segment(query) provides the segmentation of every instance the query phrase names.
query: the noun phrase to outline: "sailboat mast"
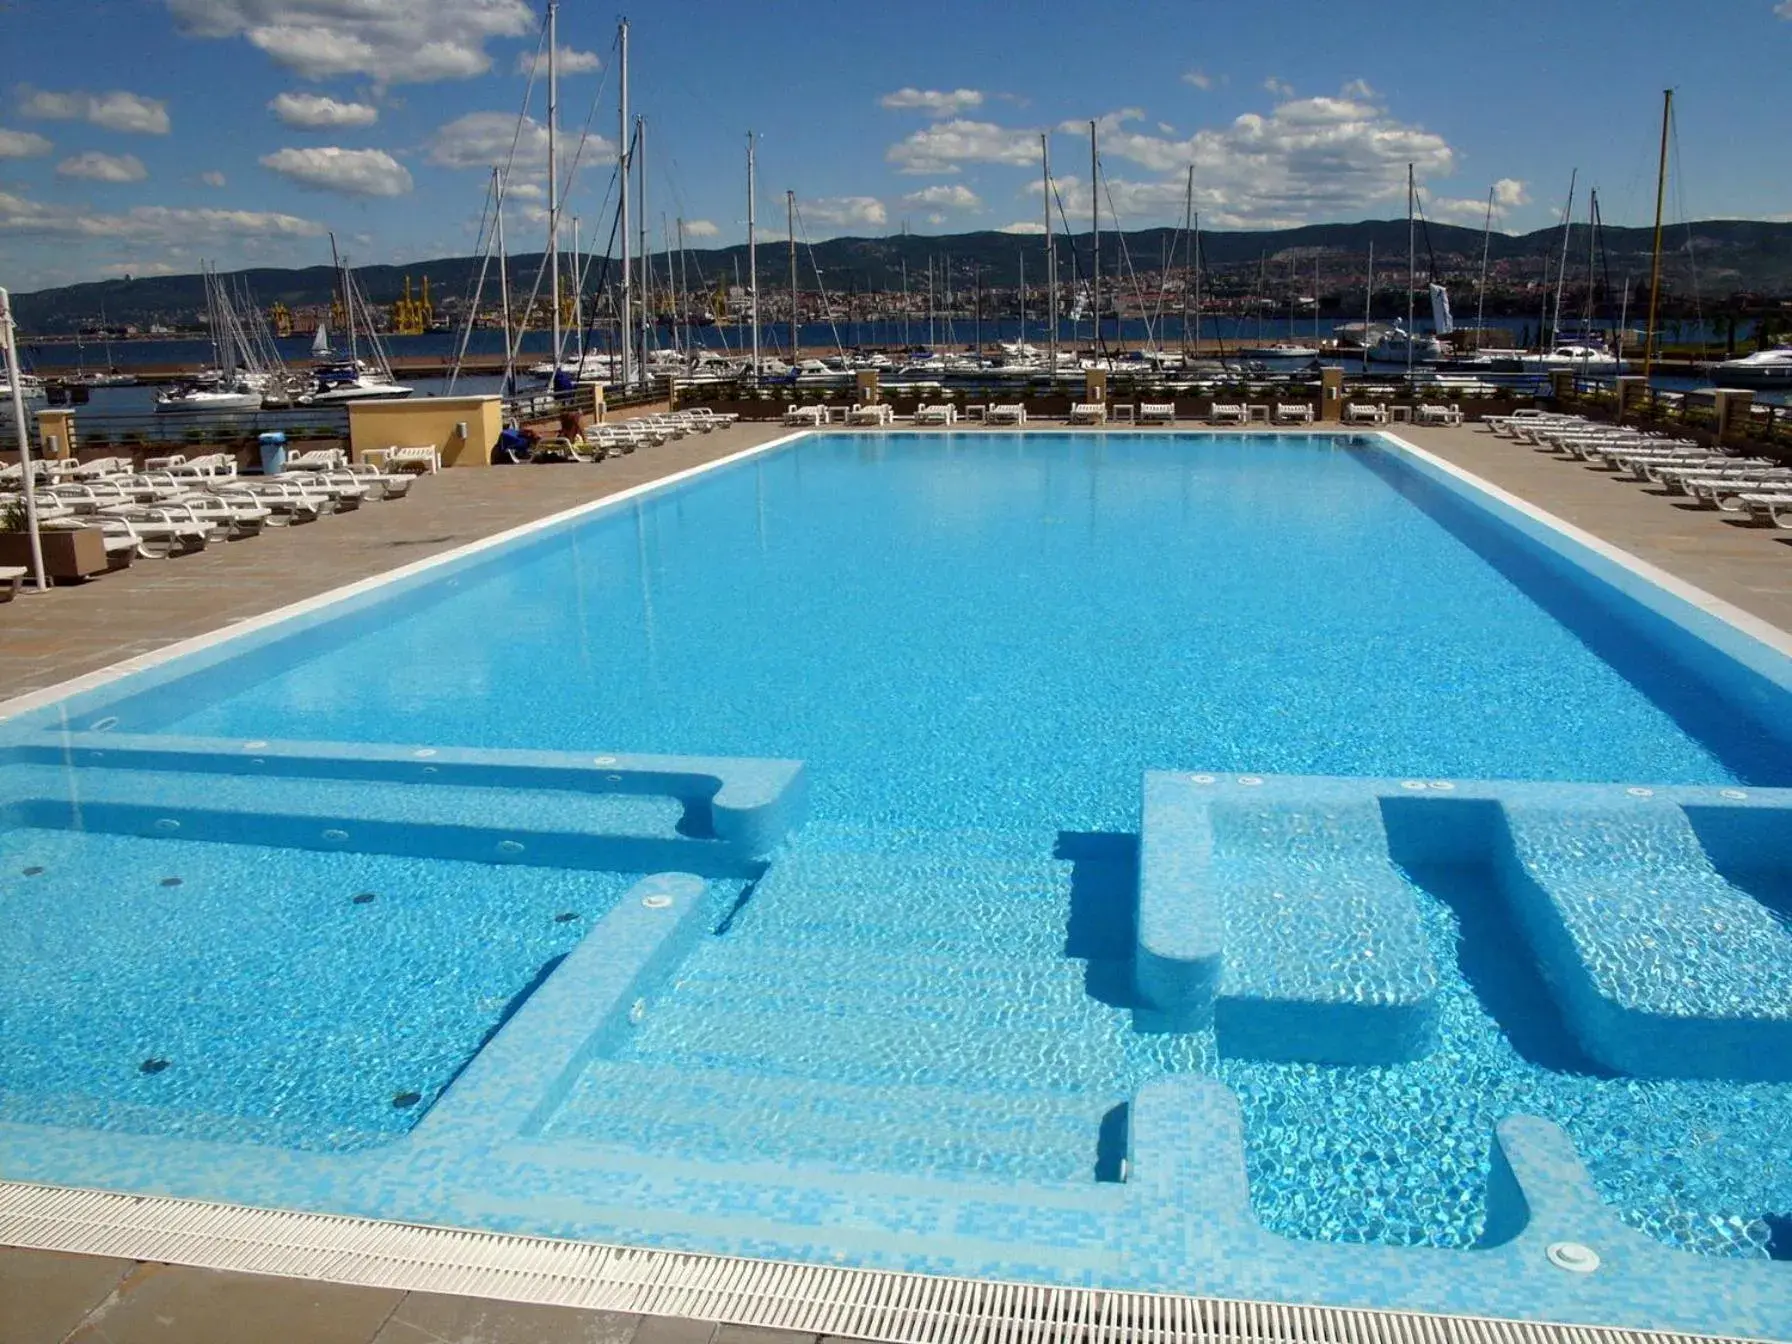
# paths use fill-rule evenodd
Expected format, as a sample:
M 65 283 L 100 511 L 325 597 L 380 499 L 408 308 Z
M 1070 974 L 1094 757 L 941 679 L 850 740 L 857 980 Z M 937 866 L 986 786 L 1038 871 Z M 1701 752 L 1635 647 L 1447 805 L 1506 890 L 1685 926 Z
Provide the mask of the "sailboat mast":
M 1656 350 L 1656 334 L 1660 281 L 1662 229 L 1662 220 L 1668 160 L 1668 141 L 1672 101 L 1672 89 L 1664 91 L 1664 96 L 1658 170 L 1658 180 L 1654 221 L 1649 310 L 1642 374 L 1644 388 L 1647 389 Z
M 1482 337 L 1484 310 L 1490 247 L 1491 223 L 1495 193 L 1495 188 L 1490 186 L 1484 226 L 1483 254 L 1478 289 L 1476 328 L 1476 348 L 1479 352 Z
M 1415 345 L 1414 287 L 1416 283 L 1416 235 L 1414 222 L 1416 189 L 1414 175 L 1414 165 L 1409 162 L 1408 173 L 1409 272 L 1407 291 L 1406 372 L 1409 382 L 1413 372 Z
M 641 297 L 640 345 L 638 359 L 644 382 L 647 378 L 647 368 L 651 298 L 651 277 L 648 240 L 648 208 L 646 188 L 646 126 L 644 117 L 636 117 L 637 212 L 639 220 L 640 283 Z
M 798 311 L 798 289 L 797 251 L 794 230 L 794 190 L 787 190 L 787 235 L 788 241 L 790 362 L 794 369 L 799 358 Z
M 1193 167 L 1192 163 L 1188 165 L 1185 190 L 1185 273 L 1183 289 L 1183 310 L 1181 328 L 1181 338 L 1182 354 L 1186 363 L 1189 352 L 1189 341 L 1190 297 L 1193 273 L 1191 261 L 1193 216 L 1192 205 Z
M 1055 248 L 1055 233 L 1052 221 L 1052 195 L 1049 159 L 1049 139 L 1047 133 L 1041 133 L 1042 163 L 1042 198 L 1044 210 L 1047 281 L 1048 290 L 1047 305 L 1049 368 L 1055 381 L 1058 365 L 1059 313 Z
M 499 267 L 500 294 L 505 350 L 503 385 L 506 395 L 512 390 L 514 383 L 514 361 L 515 357 L 512 316 L 508 280 L 508 264 L 504 238 L 503 211 L 507 186 L 499 170 L 494 169 L 494 175 L 497 180 L 497 198 L 495 210 L 495 229 Z
M 1017 248 L 1017 254 L 1019 273 L 1019 330 L 1018 343 L 1024 345 L 1026 341 L 1026 288 L 1024 258 L 1024 249 Z
M 754 134 L 750 129 L 747 134 L 747 245 L 749 269 L 748 297 L 751 326 L 752 371 L 756 385 L 760 376 L 760 335 L 756 259 L 756 221 L 755 210 L 756 176 Z
M 1370 357 L 1374 273 L 1374 246 L 1372 236 L 1369 245 L 1365 298 L 1365 313 L 1363 337 L 1363 359 L 1364 373 L 1368 374 Z
M 547 191 L 549 268 L 552 341 L 552 360 L 555 371 L 559 371 L 563 345 L 561 313 L 557 152 L 557 0 L 547 0 L 548 53 L 547 134 L 547 154 L 548 158 Z
M 910 314 L 910 304 L 906 263 L 906 256 L 901 261 L 902 310 L 903 320 L 903 344 L 905 353 L 911 343 L 909 324 Z
M 1098 186 L 1097 123 L 1092 119 L 1089 124 L 1091 172 L 1092 246 L 1092 265 L 1093 325 L 1095 352 L 1098 359 L 1101 351 L 1100 236 L 1099 227 L 1099 190 Z
M 1195 354 L 1199 355 L 1201 303 L 1200 282 L 1200 230 L 1199 215 L 1197 211 L 1193 216 L 1192 259 L 1194 293 L 1193 298 L 1193 337 Z
M 1554 318 L 1551 326 L 1550 345 L 1554 345 L 1559 341 L 1560 331 L 1561 308 L 1572 222 L 1572 212 L 1578 173 L 1577 167 L 1571 173 L 1571 184 L 1563 215 L 1562 255 L 1558 270 L 1556 290 L 1554 297 Z
M 583 364 L 583 335 L 584 327 L 582 301 L 582 293 L 584 276 L 580 264 L 581 241 L 579 216 L 574 215 L 571 220 L 572 229 L 571 266 L 573 281 L 573 319 L 579 350 L 579 364 L 581 371 Z
M 619 214 L 621 301 L 618 318 L 618 330 L 621 361 L 619 382 L 627 389 L 633 382 L 632 342 L 630 331 L 632 319 L 632 286 L 629 239 L 630 225 L 630 208 L 628 174 L 630 154 L 629 145 L 629 23 L 624 19 L 619 22 L 619 55 L 620 75 L 618 152 Z

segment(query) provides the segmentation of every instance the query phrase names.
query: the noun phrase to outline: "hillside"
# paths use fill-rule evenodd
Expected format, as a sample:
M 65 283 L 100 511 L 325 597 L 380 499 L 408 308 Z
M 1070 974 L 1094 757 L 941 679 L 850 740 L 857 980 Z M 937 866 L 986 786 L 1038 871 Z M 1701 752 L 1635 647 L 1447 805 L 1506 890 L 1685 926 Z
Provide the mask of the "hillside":
M 910 292 L 922 292 L 930 260 L 942 289 L 948 268 L 953 288 L 968 288 L 974 270 L 988 287 L 1014 286 L 1024 260 L 1032 284 L 1043 274 L 1043 237 L 986 231 L 953 235 L 831 239 L 802 250 L 799 286 L 813 291 L 818 267 L 830 292 L 896 290 L 906 267 Z M 1268 265 L 1270 293 L 1287 288 L 1291 265 L 1304 280 L 1317 253 L 1323 266 L 1322 286 L 1332 291 L 1357 285 L 1372 241 L 1384 285 L 1402 269 L 1409 240 L 1404 219 L 1315 225 L 1278 231 L 1202 232 L 1203 259 L 1217 289 L 1250 289 L 1261 265 Z M 1715 220 L 1671 227 L 1664 240 L 1664 284 L 1670 292 L 1716 301 L 1739 292 L 1792 296 L 1792 223 Z M 199 275 L 108 280 L 14 295 L 21 326 L 30 334 L 55 335 L 105 320 L 112 325 L 191 322 L 204 305 Z M 429 276 L 438 303 L 467 293 L 479 265 L 476 256 L 357 267 L 357 279 L 373 303 L 389 303 L 401 294 L 405 276 Z M 252 269 L 239 273 L 259 303 L 297 308 L 329 302 L 333 272 L 323 265 L 300 269 Z M 1489 248 L 1497 285 L 1537 279 L 1547 256 L 1553 269 L 1563 246 L 1559 228 L 1514 236 L 1493 234 Z M 1478 273 L 1483 243 L 1481 230 L 1432 223 L 1418 241 L 1421 272 L 1433 253 L 1441 276 L 1466 280 Z M 1602 230 L 1604 283 L 1638 282 L 1649 271 L 1650 229 L 1607 227 Z M 683 264 L 693 289 L 746 274 L 745 245 L 686 252 Z M 1124 249 L 1134 271 L 1155 271 L 1166 252 L 1179 259 L 1182 240 L 1177 230 L 1160 228 L 1126 233 Z M 761 289 L 782 291 L 787 273 L 782 241 L 770 237 L 761 244 Z M 1089 233 L 1058 241 L 1063 275 L 1088 271 Z M 1586 274 L 1587 230 L 1576 224 L 1569 240 L 1570 283 Z M 511 258 L 512 284 L 527 294 L 539 261 L 539 254 Z M 1103 233 L 1102 273 L 1113 276 L 1122 256 L 1118 235 Z M 654 259 L 659 274 L 666 274 L 664 253 Z

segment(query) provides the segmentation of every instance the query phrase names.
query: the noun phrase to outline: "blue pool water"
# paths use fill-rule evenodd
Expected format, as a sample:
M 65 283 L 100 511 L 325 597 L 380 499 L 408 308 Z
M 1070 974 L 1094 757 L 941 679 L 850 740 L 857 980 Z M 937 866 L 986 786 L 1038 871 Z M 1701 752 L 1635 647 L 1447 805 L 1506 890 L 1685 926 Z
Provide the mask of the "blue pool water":
M 1625 1222 L 1672 1246 L 1744 1257 L 1783 1254 L 1792 1210 L 1792 1084 L 1619 1078 L 1579 1055 L 1481 871 L 1408 868 L 1440 972 L 1440 1041 L 1422 1060 L 1368 1067 L 1274 1062 L 1223 1055 L 1212 1031 L 1142 1030 L 1130 984 L 1141 772 L 1152 769 L 1351 776 L 1769 785 L 1792 783 L 1786 752 L 1598 602 L 1562 584 L 1379 449 L 1325 438 L 818 436 L 635 501 L 393 602 L 252 653 L 181 688 L 118 703 L 116 732 L 802 759 L 811 817 L 675 970 L 642 1022 L 589 1057 L 537 1125 L 544 1140 L 635 1147 L 662 1160 L 750 1162 L 1082 1187 L 1120 1180 L 1129 1098 L 1163 1074 L 1211 1075 L 1241 1098 L 1253 1206 L 1268 1228 L 1301 1239 L 1467 1247 L 1484 1237 L 1492 1127 L 1516 1110 L 1558 1121 Z M 57 931 L 0 965 L 49 1028 L 0 1073 L 1 1115 L 43 1119 L 64 1103 L 93 1122 L 321 1148 L 356 1148 L 405 1131 L 546 963 L 581 935 L 553 912 L 601 913 L 627 879 L 414 860 L 374 860 L 121 838 L 0 831 L 0 911 Z M 229 979 L 270 949 L 332 967 L 268 1013 L 239 1017 L 220 1069 L 240 1084 L 186 1092 L 187 1029 L 215 1041 L 231 1034 L 167 1000 L 206 980 L 225 1009 L 250 992 Z M 173 1065 L 89 1107 L 70 1073 L 126 1075 L 151 1051 Z M 75 959 L 116 992 L 77 1006 L 41 965 Z M 134 895 L 129 922 L 106 929 L 92 882 L 113 867 Z M 166 869 L 192 876 L 173 898 L 152 882 Z M 381 890 L 378 905 L 345 905 L 349 887 Z

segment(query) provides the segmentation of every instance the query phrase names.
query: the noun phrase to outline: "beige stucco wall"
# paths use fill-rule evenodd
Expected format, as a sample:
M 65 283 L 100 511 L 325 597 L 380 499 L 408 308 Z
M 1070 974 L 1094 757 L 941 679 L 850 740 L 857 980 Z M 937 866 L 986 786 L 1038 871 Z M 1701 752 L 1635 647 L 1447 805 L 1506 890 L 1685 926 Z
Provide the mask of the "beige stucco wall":
M 439 450 L 444 466 L 490 466 L 491 451 L 502 428 L 502 402 L 498 396 L 414 398 L 396 401 L 352 402 L 349 406 L 350 457 L 358 461 L 371 449 L 432 445 Z M 462 422 L 467 426 L 465 439 L 457 429 Z

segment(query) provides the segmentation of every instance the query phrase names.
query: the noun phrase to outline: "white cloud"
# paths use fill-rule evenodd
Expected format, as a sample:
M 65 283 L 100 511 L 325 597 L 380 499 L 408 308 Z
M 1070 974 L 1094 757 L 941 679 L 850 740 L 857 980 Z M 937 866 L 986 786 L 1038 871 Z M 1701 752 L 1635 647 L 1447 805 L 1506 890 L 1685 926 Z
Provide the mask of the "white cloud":
M 384 83 L 417 83 L 482 75 L 492 64 L 485 45 L 492 39 L 516 37 L 535 31 L 536 16 L 525 0 L 167 0 L 180 28 L 191 36 L 219 39 L 241 38 L 303 77 L 318 79 L 359 74 Z
M 1038 139 L 1034 132 L 963 119 L 952 119 L 931 125 L 913 133 L 887 150 L 885 158 L 905 174 L 955 173 L 962 162 L 978 162 L 1029 165 L 1038 161 Z
M 897 110 L 919 110 L 936 117 L 953 117 L 966 110 L 980 106 L 984 100 L 984 94 L 978 90 L 962 88 L 950 91 L 924 90 L 909 86 L 881 96 L 879 102 L 883 108 Z
M 545 184 L 527 181 L 512 181 L 506 191 L 507 199 L 534 201 L 544 200 L 546 195 Z
M 227 181 L 226 175 L 222 172 L 217 170 L 212 170 L 200 174 L 200 180 L 204 185 L 215 188 L 221 188 L 225 186 Z
M 863 196 L 823 198 L 801 203 L 801 210 L 807 221 L 827 226 L 884 226 L 887 222 L 887 212 L 882 202 L 876 198 Z
M 1045 226 L 1038 221 L 1015 221 L 1000 227 L 998 231 L 1006 234 L 1021 235 L 1044 235 L 1046 231 Z
M 166 103 L 123 90 L 95 94 L 79 90 L 55 92 L 21 86 L 21 111 L 28 117 L 57 120 L 82 120 L 118 132 L 164 135 L 171 129 Z
M 1494 194 L 1496 207 L 1516 207 L 1530 204 L 1530 198 L 1527 191 L 1527 184 L 1521 180 L 1503 178 L 1496 181 L 1494 185 Z M 1792 0 L 1787 0 L 1787 4 L 1792 4 Z
M 1203 91 L 1210 90 L 1214 84 L 1214 78 L 1197 68 L 1185 72 L 1181 77 L 1181 81 Z
M 1273 95 L 1284 98 L 1293 98 L 1295 91 L 1290 84 L 1276 76 L 1270 76 L 1263 81 L 1262 87 Z
M 961 184 L 930 186 L 902 197 L 903 204 L 914 206 L 930 206 L 961 210 L 973 210 L 981 208 L 983 202 L 974 191 Z
M 1371 100 L 1377 97 L 1376 91 L 1364 79 L 1358 78 L 1346 82 L 1339 91 L 1342 98 L 1350 99 Z
M 32 132 L 17 131 L 0 128 L 0 159 L 31 157 L 45 155 L 51 152 L 53 145 L 47 138 Z
M 1426 213 L 1431 217 L 1442 221 L 1479 226 L 1487 220 L 1487 201 L 1486 197 L 1468 198 L 1436 197 L 1425 203 Z M 1526 183 L 1518 179 L 1503 178 L 1493 184 L 1494 212 L 1496 222 L 1503 210 L 1531 204 Z
M 126 212 L 109 214 L 92 213 L 61 205 L 48 205 L 0 190 L 0 234 L 85 238 L 125 238 L 138 245 L 185 245 L 197 240 L 319 237 L 327 231 L 320 223 L 276 212 L 138 206 Z
M 603 64 L 597 53 L 556 47 L 556 73 L 560 76 L 577 75 L 598 71 Z M 516 73 L 526 76 L 533 72 L 537 63 L 537 52 L 527 51 L 517 54 Z M 545 77 L 548 70 L 544 52 L 540 64 L 541 74 Z
M 505 164 L 515 143 L 512 193 L 518 191 L 518 180 L 539 176 L 544 182 L 547 151 L 547 127 L 526 116 L 520 123 L 514 113 L 473 111 L 439 127 L 429 142 L 429 162 L 445 167 L 487 169 Z M 587 139 L 579 165 L 614 163 L 616 157 L 615 144 L 602 135 L 594 134 Z M 558 148 L 564 171 L 571 165 L 578 138 L 563 131 Z
M 925 218 L 925 223 L 931 226 L 939 226 L 944 224 L 947 220 L 947 216 L 936 211 L 928 214 Z
M 389 154 L 379 149 L 348 149 L 337 147 L 282 148 L 259 159 L 262 165 L 304 186 L 354 195 L 391 197 L 409 193 L 413 184 L 408 170 Z
M 139 262 L 127 261 L 104 265 L 98 268 L 100 274 L 121 277 L 163 276 L 177 273 L 182 269 L 169 262 Z
M 148 176 L 147 168 L 133 155 L 114 156 L 96 151 L 89 151 L 63 160 L 57 165 L 56 172 L 61 176 L 110 183 L 123 183 L 144 181 Z
M 1374 101 L 1319 97 L 1284 101 L 1267 114 L 1246 114 L 1223 126 L 1199 130 L 1183 139 L 1152 135 L 1135 127 L 1139 110 L 1126 108 L 1098 119 L 1104 159 L 1128 161 L 1164 178 L 1151 182 L 1112 177 L 1103 192 L 1111 191 L 1122 218 L 1180 213 L 1187 167 L 1194 166 L 1195 204 L 1207 221 L 1220 228 L 1284 227 L 1324 219 L 1336 219 L 1404 199 L 1406 163 L 1413 162 L 1423 177 L 1448 177 L 1455 169 L 1455 152 L 1441 136 L 1401 121 Z M 1058 181 L 1068 209 L 1086 214 L 1088 198 L 1086 184 L 1075 184 L 1076 205 L 1064 178 Z M 1067 130 L 1082 131 L 1083 123 L 1067 123 Z
M 1781 0 L 1776 4 L 1774 12 L 1781 17 L 1792 21 L 1792 0 Z
M 685 220 L 684 229 L 687 238 L 710 238 L 718 236 L 720 231 L 718 225 L 708 219 Z
M 377 107 L 357 102 L 343 102 L 326 96 L 283 91 L 266 105 L 280 121 L 289 126 L 307 129 L 371 126 L 377 121 L 379 113 Z

